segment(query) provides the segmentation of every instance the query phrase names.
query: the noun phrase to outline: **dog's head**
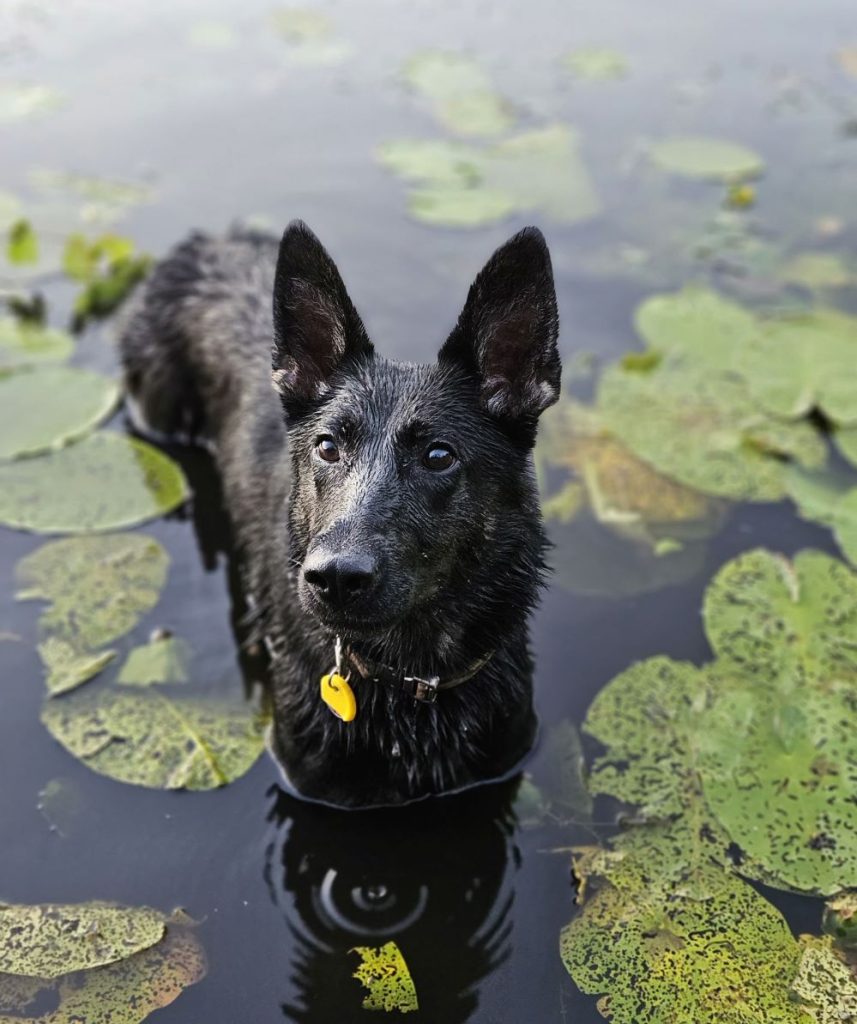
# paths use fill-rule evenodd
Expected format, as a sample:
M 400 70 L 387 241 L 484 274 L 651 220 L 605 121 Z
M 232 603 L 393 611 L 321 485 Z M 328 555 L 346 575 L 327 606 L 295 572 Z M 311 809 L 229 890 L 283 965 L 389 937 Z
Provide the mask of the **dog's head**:
M 485 581 L 491 573 L 498 580 L 516 570 L 520 545 L 533 544 L 531 524 L 540 524 L 530 457 L 540 413 L 558 399 L 561 369 L 557 348 L 558 316 L 549 254 L 542 234 L 534 227 L 523 230 L 495 252 L 473 283 L 457 324 L 432 365 L 396 364 L 377 356 L 332 259 L 305 225 L 296 222 L 286 230 L 280 248 L 274 296 L 273 380 L 288 419 L 293 474 L 290 519 L 294 559 L 300 567 L 299 592 L 303 607 L 328 628 L 347 637 L 376 636 L 407 620 L 431 622 L 450 596 L 470 587 L 473 600 L 489 600 Z M 455 624 L 451 622 L 440 632 L 452 643 Z

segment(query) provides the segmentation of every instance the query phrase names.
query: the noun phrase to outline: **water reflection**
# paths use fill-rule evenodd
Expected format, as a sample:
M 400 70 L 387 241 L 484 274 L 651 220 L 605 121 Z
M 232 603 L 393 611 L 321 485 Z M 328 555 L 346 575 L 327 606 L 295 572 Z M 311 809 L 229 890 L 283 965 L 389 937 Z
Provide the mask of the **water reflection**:
M 407 1016 L 410 1021 L 463 1022 L 470 1019 L 479 1002 L 478 985 L 509 956 L 515 873 L 520 864 L 511 806 L 519 778 L 456 795 L 391 810 L 351 812 L 305 803 L 276 788 L 270 817 L 277 831 L 267 851 L 266 876 L 272 900 L 281 908 L 295 940 L 290 968 L 297 999 L 282 1009 L 287 1020 L 304 1024 L 350 1020 L 359 1013 L 366 991 L 352 976 L 359 962 L 354 946 L 379 946 L 394 940 L 409 966 L 419 1001 L 419 1013 Z

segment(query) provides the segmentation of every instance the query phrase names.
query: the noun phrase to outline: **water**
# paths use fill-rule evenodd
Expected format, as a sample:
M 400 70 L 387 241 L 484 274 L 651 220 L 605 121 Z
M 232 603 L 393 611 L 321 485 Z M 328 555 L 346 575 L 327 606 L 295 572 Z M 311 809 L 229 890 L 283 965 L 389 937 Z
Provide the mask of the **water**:
M 854 248 L 855 140 L 844 130 L 857 100 L 830 55 L 857 32 L 852 0 L 724 0 L 702 6 L 671 0 L 444 4 L 379 0 L 323 4 L 352 53 L 335 66 L 301 66 L 267 24 L 269 5 L 258 0 L 111 4 L 94 0 L 7 1 L 0 8 L 0 77 L 49 84 L 69 97 L 64 108 L 44 118 L 3 126 L 2 188 L 26 197 L 28 171 L 36 167 L 150 182 L 155 199 L 132 210 L 120 227 L 148 252 L 161 253 L 194 226 L 218 231 L 237 218 L 256 218 L 277 229 L 294 216 L 305 218 L 333 252 L 378 348 L 394 358 L 431 359 L 457 314 L 469 281 L 493 248 L 532 217 L 465 232 L 427 228 L 406 219 L 404 188 L 373 161 L 373 149 L 388 138 L 436 136 L 435 121 L 397 82 L 397 70 L 414 51 L 427 48 L 472 50 L 522 112 L 522 125 L 560 119 L 576 125 L 605 213 L 586 225 L 562 229 L 541 217 L 554 257 L 565 360 L 581 349 L 607 360 L 633 346 L 631 311 L 644 294 L 709 272 L 742 298 L 764 294 L 764 275 L 738 272 L 730 255 L 695 260 L 691 243 L 720 203 L 717 188 L 653 176 L 638 158 L 644 139 L 672 132 L 722 136 L 754 146 L 769 164 L 753 216 L 773 246 L 810 247 L 820 217 L 846 220 L 838 246 Z M 278 791 L 276 766 L 264 757 L 246 777 L 221 791 L 189 796 L 126 787 L 91 773 L 63 751 L 40 726 L 41 670 L 34 652 L 35 609 L 12 602 L 12 567 L 41 540 L 0 530 L 0 627 L 24 639 L 0 645 L 3 694 L 0 743 L 0 896 L 15 903 L 100 899 L 185 909 L 199 920 L 210 964 L 208 977 L 157 1016 L 162 1021 L 362 1020 L 349 948 L 396 938 L 408 958 L 423 1007 L 418 1019 L 442 1022 L 598 1021 L 593 999 L 579 994 L 557 957 L 557 934 L 574 910 L 567 846 L 594 841 L 586 828 L 523 830 L 508 816 L 509 791 L 484 790 L 438 806 L 421 806 L 393 826 L 385 815 L 345 815 L 302 805 Z M 762 542 L 788 554 L 806 545 L 834 551 L 828 532 L 800 522 L 783 505 L 736 507 L 689 580 L 626 597 L 589 597 L 552 586 L 533 622 L 538 709 L 546 724 L 568 715 L 579 723 L 598 689 L 634 660 L 658 653 L 701 661 L 709 656 L 698 613 L 703 587 L 723 561 Z M 216 689 L 241 685 L 230 620 L 229 539 L 210 465 L 203 454 L 176 452 L 198 491 L 193 518 L 177 515 L 144 528 L 167 545 L 173 561 L 165 597 L 134 635 L 166 625 L 194 645 L 193 673 Z M 573 82 L 556 65 L 561 52 L 587 46 L 612 46 L 626 54 L 631 74 L 618 82 Z M 81 341 L 76 362 L 104 369 L 116 367 L 107 329 L 91 328 Z M 817 929 L 818 902 L 769 893 L 797 931 Z M 70 812 L 58 833 L 38 808 L 40 790 L 60 778 Z M 188 36 L 203 20 L 230 26 L 234 43 L 224 49 L 193 47 Z M 52 322 L 65 321 L 72 290 L 57 279 L 47 285 Z M 629 248 L 651 252 L 648 282 L 615 255 Z

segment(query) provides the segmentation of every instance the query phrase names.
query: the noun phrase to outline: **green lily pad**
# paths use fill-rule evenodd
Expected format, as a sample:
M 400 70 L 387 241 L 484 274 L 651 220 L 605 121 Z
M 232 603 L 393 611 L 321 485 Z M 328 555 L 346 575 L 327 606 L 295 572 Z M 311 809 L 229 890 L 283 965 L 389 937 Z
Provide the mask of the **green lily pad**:
M 661 885 L 649 872 L 650 863 L 639 857 L 599 853 L 578 858 L 576 869 L 581 882 L 582 910 L 561 933 L 560 957 L 576 984 L 586 993 L 600 996 L 598 1010 L 615 1024 L 775 1024 L 807 1024 L 807 1015 L 791 998 L 790 987 L 798 968 L 801 951 L 781 914 L 746 882 L 716 867 L 705 865 L 697 870 L 699 895 L 687 889 Z
M 807 252 L 796 255 L 784 268 L 781 275 L 785 281 L 803 286 L 813 291 L 820 291 L 848 286 L 854 282 L 857 277 L 841 257 L 833 253 Z
M 691 178 L 732 182 L 758 176 L 764 170 L 764 162 L 758 154 L 745 146 L 721 139 L 689 136 L 670 138 L 651 145 L 650 154 L 655 163 L 671 173 Z
M 857 489 L 841 479 L 830 474 L 816 474 L 799 471 L 793 467 L 786 476 L 789 495 L 795 503 L 801 518 L 816 522 L 831 528 L 842 552 L 853 565 L 857 565 Z
M 766 409 L 775 415 L 786 418 L 799 418 L 816 408 L 821 409 L 837 424 L 857 424 L 857 384 L 853 377 L 854 354 L 857 349 L 857 319 L 834 310 L 817 310 L 802 316 L 770 321 L 757 333 L 746 353 L 743 370 L 753 394 Z
M 465 188 L 453 186 L 434 186 L 414 189 L 409 196 L 408 208 L 415 219 L 428 224 L 451 227 L 479 227 L 504 220 L 513 214 L 516 208 L 513 199 L 504 191 L 485 187 Z
M 838 956 L 829 938 L 804 935 L 800 939 L 802 955 L 792 989 L 800 1004 L 817 1024 L 849 1024 L 857 1020 L 857 979 L 849 965 Z
M 130 653 L 118 676 L 117 682 L 122 685 L 135 686 L 147 686 L 155 684 L 171 684 L 188 682 L 187 668 L 190 652 L 187 643 L 179 638 L 171 636 L 154 639 L 144 645 L 134 648 Z
M 96 691 L 86 688 L 61 699 L 44 703 L 41 720 L 57 741 L 92 770 L 122 782 L 159 789 L 207 790 L 224 785 L 247 773 L 263 751 L 267 717 L 248 704 L 192 698 L 171 698 L 151 689 L 143 692 Z
M 38 454 L 47 450 L 59 448 L 87 434 L 113 411 L 119 399 L 119 385 L 103 375 L 86 370 L 64 367 L 48 367 L 36 370 L 24 370 L 0 378 L 0 461 Z
M 490 80 L 477 63 L 462 55 L 440 52 L 425 52 L 414 57 L 407 63 L 404 73 L 406 80 L 414 90 L 432 102 L 436 116 L 449 130 L 457 134 L 482 137 L 496 137 L 505 134 L 513 126 L 515 118 L 510 104 L 493 91 Z
M 11 264 L 28 264 L 37 262 L 39 254 L 39 245 L 37 236 L 30 222 L 25 219 L 20 219 L 10 227 L 7 244 L 7 258 Z
M 749 311 L 709 289 L 697 287 L 687 287 L 679 292 L 653 295 L 645 300 L 635 311 L 635 325 L 638 332 L 652 350 L 661 354 L 674 353 L 680 354 L 698 365 L 727 370 L 735 370 L 741 366 L 748 346 L 759 330 L 758 321 Z
M 62 640 L 79 651 L 92 651 L 128 633 L 158 601 L 167 576 L 169 556 L 159 542 L 150 537 L 136 533 L 88 537 L 70 537 L 46 543 L 18 563 L 15 576 L 21 589 L 15 596 L 20 600 L 40 600 L 50 602 L 38 620 L 41 635 Z
M 78 651 L 72 644 L 54 637 L 50 637 L 38 646 L 38 653 L 46 671 L 45 682 L 49 695 L 56 696 L 71 691 L 96 676 L 114 659 L 116 652 L 110 649 L 94 653 Z
M 624 55 L 617 51 L 607 48 L 594 48 L 573 51 L 565 55 L 562 59 L 562 65 L 577 78 L 593 80 L 608 80 L 624 78 L 628 71 L 628 63 Z
M 408 966 L 395 942 L 389 942 L 380 947 L 357 946 L 351 951 L 360 955 L 361 961 L 353 975 L 370 993 L 363 1000 L 362 1008 L 366 1010 L 380 1010 L 391 1012 L 407 1013 L 419 1010 L 417 994 Z
M 809 687 L 829 687 L 836 683 L 857 684 L 857 575 L 845 565 L 823 553 L 810 550 L 800 552 L 792 561 L 760 548 L 737 557 L 725 565 L 710 583 L 705 596 L 703 614 L 707 636 L 718 657 L 718 666 L 732 672 L 738 672 L 761 683 L 769 680 L 784 692 L 804 695 Z
M 135 525 L 173 510 L 187 498 L 188 489 L 180 468 L 164 454 L 146 443 L 113 433 L 99 433 L 48 456 L 0 465 L 0 523 L 16 528 L 45 533 L 78 533 L 107 531 Z
M 463 143 L 440 139 L 426 140 L 391 140 L 380 145 L 376 151 L 377 158 L 383 165 L 405 181 L 414 182 L 430 182 L 436 186 L 476 187 L 480 180 L 479 159 L 472 147 Z
M 50 86 L 37 84 L 3 83 L 0 87 L 0 122 L 12 122 L 26 120 L 52 112 L 62 106 L 65 101 L 64 96 Z
M 784 423 L 760 410 L 743 377 L 676 358 L 665 360 L 652 372 L 636 372 L 614 364 L 601 377 L 597 402 L 607 428 L 627 445 L 629 449 L 660 472 L 686 486 L 707 494 L 740 500 L 773 501 L 785 496 L 784 465 L 787 458 L 811 469 L 823 466 L 827 453 L 822 439 L 808 423 Z
M 206 974 L 206 959 L 202 946 L 190 928 L 168 919 L 166 936 L 155 945 L 121 961 L 81 972 L 67 974 L 55 980 L 0 974 L 0 1024 L 106 1024 L 142 1024 L 157 1010 L 174 1002 L 186 988 L 201 980 Z M 34 1008 L 41 1004 L 56 1007 L 43 1013 Z
M 154 945 L 164 936 L 166 919 L 160 912 L 147 908 L 124 907 L 103 903 L 88 904 L 0 905 L 0 972 L 50 979 L 72 972 L 117 962 Z
M 62 362 L 70 356 L 74 347 L 74 343 L 70 335 L 62 331 L 46 328 L 38 324 L 22 321 L 12 317 L 2 317 L 0 321 L 0 374 L 7 370 L 29 365 L 47 362 Z

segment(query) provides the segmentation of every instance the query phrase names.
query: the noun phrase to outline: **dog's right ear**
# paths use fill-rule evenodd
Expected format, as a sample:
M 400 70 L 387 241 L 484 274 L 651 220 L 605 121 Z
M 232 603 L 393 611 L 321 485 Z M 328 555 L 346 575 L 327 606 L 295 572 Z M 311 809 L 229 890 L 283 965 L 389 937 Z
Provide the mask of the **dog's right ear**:
M 323 397 L 329 385 L 329 377 L 348 360 L 370 355 L 373 350 L 363 324 L 350 299 L 334 262 L 317 238 L 302 221 L 294 221 L 286 228 L 279 249 L 273 299 L 274 344 L 272 355 L 272 380 L 287 412 L 295 412 L 308 403 Z

